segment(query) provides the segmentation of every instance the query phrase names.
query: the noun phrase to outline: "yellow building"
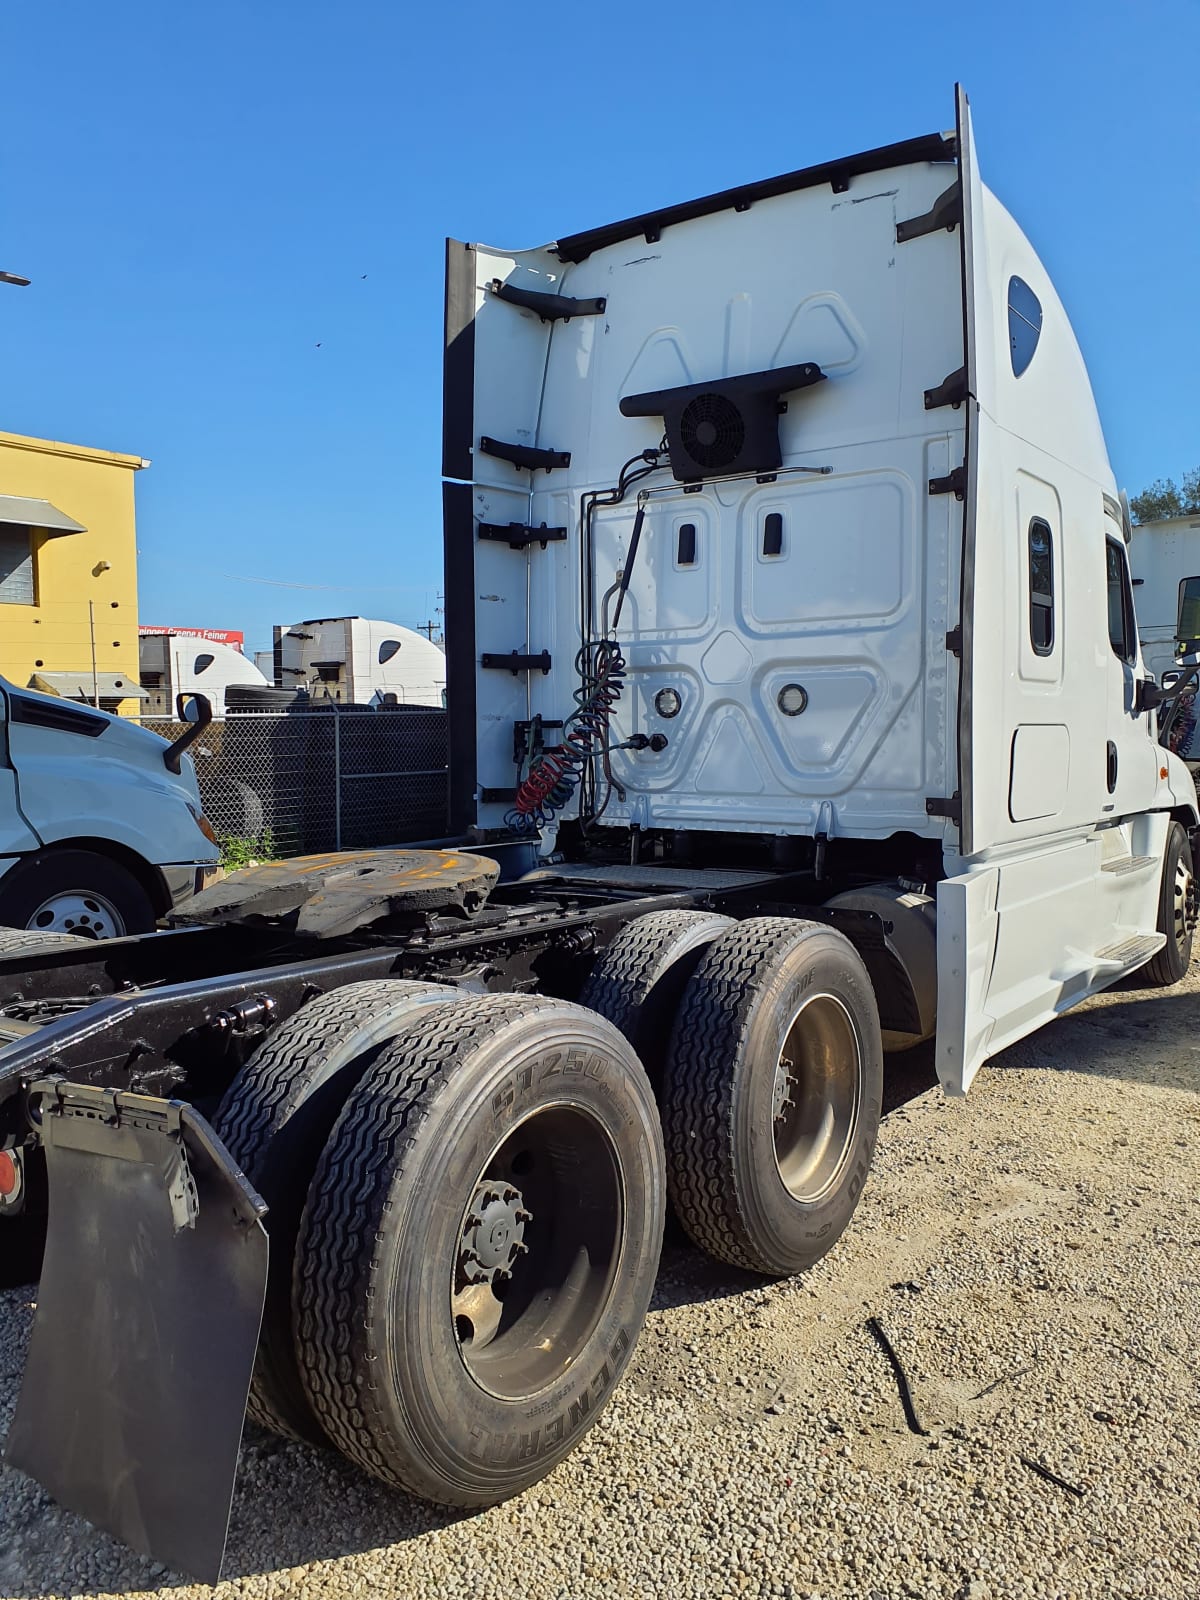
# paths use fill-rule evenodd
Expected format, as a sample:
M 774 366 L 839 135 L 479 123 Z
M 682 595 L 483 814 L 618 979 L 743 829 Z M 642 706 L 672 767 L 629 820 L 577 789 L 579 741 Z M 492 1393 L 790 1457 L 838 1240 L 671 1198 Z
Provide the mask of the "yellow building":
M 135 715 L 140 703 L 134 493 L 134 473 L 149 464 L 140 457 L 0 432 L 0 673 L 13 684 L 100 704 L 105 709 Z

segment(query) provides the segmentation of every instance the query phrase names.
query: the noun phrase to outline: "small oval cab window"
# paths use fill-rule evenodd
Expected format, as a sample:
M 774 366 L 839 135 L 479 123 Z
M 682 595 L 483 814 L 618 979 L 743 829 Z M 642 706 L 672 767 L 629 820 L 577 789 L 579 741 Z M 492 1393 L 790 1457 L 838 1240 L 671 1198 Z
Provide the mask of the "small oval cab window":
M 1042 324 L 1042 308 L 1039 300 L 1030 287 L 1019 277 L 1013 276 L 1008 285 L 1008 321 L 1011 363 L 1014 376 L 1020 377 L 1028 367 L 1038 346 Z
M 378 664 L 384 664 L 394 657 L 401 647 L 401 642 L 393 639 L 381 641 L 378 650 Z
M 194 662 L 193 671 L 194 675 L 200 675 L 212 665 L 215 657 L 209 653 L 203 653 L 197 655 Z

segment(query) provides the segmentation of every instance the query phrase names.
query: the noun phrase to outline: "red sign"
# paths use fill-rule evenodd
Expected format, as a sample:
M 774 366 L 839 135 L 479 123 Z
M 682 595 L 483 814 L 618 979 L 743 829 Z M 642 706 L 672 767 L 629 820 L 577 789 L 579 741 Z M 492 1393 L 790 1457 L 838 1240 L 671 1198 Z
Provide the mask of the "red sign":
M 179 627 L 168 627 L 138 624 L 138 636 L 151 636 L 170 635 L 226 644 L 242 653 L 244 644 L 244 631 Z

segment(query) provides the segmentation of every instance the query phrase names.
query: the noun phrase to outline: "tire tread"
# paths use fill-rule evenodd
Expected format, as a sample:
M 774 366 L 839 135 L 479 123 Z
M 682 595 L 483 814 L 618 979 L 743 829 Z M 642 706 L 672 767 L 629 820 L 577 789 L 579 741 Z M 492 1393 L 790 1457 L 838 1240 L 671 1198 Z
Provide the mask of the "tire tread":
M 368 1333 L 377 1293 L 376 1239 L 397 1174 L 412 1156 L 436 1097 L 453 1089 L 449 1079 L 452 1066 L 495 1033 L 500 1009 L 509 1021 L 566 1004 L 538 996 L 490 995 L 421 1015 L 376 1061 L 370 1093 L 358 1093 L 349 1101 L 325 1149 L 307 1202 L 296 1259 L 294 1290 L 296 1348 L 305 1389 L 327 1435 L 343 1454 L 374 1476 L 405 1492 L 424 1495 L 423 1486 L 379 1447 L 377 1429 L 383 1418 L 371 1378 Z
M 406 994 L 437 985 L 397 979 L 377 979 L 345 986 L 312 999 L 277 1029 L 254 1052 L 230 1085 L 214 1117 L 214 1127 L 252 1185 L 259 1182 L 272 1138 L 310 1093 L 310 1062 L 337 1044 L 349 1031 L 367 1024 L 396 1005 Z M 256 1361 L 247 1403 L 248 1414 L 259 1424 L 289 1439 L 309 1437 L 292 1414 L 294 1405 L 278 1389 L 265 1362 Z
M 825 925 L 800 919 L 760 917 L 739 922 L 710 947 L 685 992 L 670 1045 L 662 1111 L 669 1194 L 676 1213 L 695 1242 L 713 1258 L 749 1270 L 774 1274 L 779 1270 L 757 1250 L 737 1188 L 733 1152 L 733 1062 L 745 1038 L 753 1000 L 782 954 L 826 930 Z

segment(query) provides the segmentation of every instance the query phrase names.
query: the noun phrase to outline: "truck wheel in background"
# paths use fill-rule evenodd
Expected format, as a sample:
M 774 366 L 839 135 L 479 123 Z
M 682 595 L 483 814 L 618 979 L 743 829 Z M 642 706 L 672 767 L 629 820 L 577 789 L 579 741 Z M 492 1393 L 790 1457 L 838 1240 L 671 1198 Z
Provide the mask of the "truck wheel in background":
M 616 1386 L 642 1326 L 659 1259 L 665 1205 L 661 1135 L 652 1090 L 632 1048 L 610 1023 L 577 1005 L 532 996 L 490 995 L 419 1015 L 380 1055 L 352 1093 L 318 1163 L 305 1207 L 295 1265 L 296 1339 L 304 1386 L 327 1435 L 350 1459 L 383 1481 L 437 1503 L 466 1508 L 497 1503 L 541 1479 L 581 1440 Z
M 1181 981 L 1190 966 L 1194 931 L 1197 918 L 1197 892 L 1191 848 L 1186 830 L 1175 820 L 1169 826 L 1161 880 L 1157 929 L 1166 936 L 1166 944 L 1137 975 L 1137 980 L 1149 986 L 1169 986 Z
M 77 948 L 93 941 L 79 936 L 61 933 L 45 933 L 0 925 L 0 959 L 11 956 L 33 955 L 39 952 L 70 948 Z
M 704 951 L 719 934 L 734 924 L 729 916 L 697 911 L 675 910 L 649 914 L 627 923 L 598 956 L 579 996 L 579 1002 L 612 1022 L 633 1046 L 655 1085 L 660 1081 L 665 1050 L 683 991 Z
M 0 879 L 0 925 L 39 932 L 71 934 L 93 940 L 146 932 L 155 928 L 156 911 L 143 884 L 129 869 L 108 857 L 80 848 L 49 849 L 22 861 Z
M 670 1195 L 677 1215 L 696 1244 L 718 1260 L 766 1274 L 787 1275 L 804 1270 L 826 1253 L 848 1224 L 865 1182 L 875 1144 L 881 1109 L 883 1058 L 877 1007 L 866 969 L 848 939 L 825 925 L 779 917 L 741 921 L 710 945 L 685 991 L 668 1051 L 661 1102 Z
M 306 1397 L 295 1359 L 291 1307 L 292 1262 L 303 1203 L 320 1151 L 349 1093 L 383 1046 L 419 1009 L 460 1000 L 463 992 L 451 986 L 401 980 L 376 980 L 347 985 L 310 1001 L 267 1037 L 234 1078 L 214 1116 L 213 1126 L 246 1175 L 270 1206 L 266 1224 L 270 1241 L 267 1293 L 247 1412 L 261 1424 L 287 1437 L 327 1442 Z

